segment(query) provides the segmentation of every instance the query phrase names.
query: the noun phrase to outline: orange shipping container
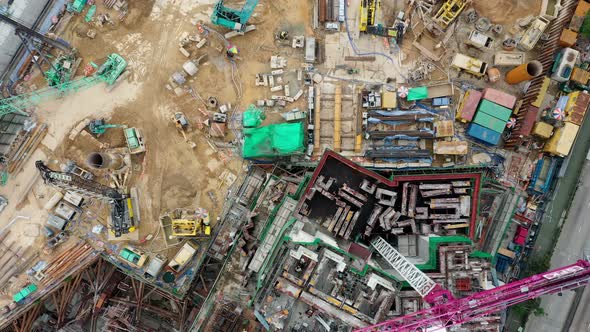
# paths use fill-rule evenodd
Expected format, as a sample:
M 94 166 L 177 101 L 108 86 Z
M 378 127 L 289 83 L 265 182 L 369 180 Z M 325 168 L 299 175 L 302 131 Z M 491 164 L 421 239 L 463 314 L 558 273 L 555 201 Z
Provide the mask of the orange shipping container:
M 584 120 L 585 116 L 587 110 L 590 105 L 590 94 L 583 92 L 577 91 L 569 94 L 569 99 L 565 109 L 566 117 L 565 121 L 570 122 L 579 126 L 581 125 Z
M 568 29 L 564 29 L 560 35 L 559 44 L 562 47 L 570 47 L 574 45 L 576 43 L 578 34 L 577 32 Z
M 574 67 L 570 80 L 579 83 L 583 85 L 587 85 L 590 80 L 590 72 L 589 72 L 578 67 Z

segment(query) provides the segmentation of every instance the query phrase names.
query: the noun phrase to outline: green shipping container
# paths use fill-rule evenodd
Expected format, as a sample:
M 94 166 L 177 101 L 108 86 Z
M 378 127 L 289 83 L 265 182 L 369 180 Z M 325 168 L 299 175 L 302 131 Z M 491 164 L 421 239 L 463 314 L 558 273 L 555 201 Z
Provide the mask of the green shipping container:
M 489 115 L 483 112 L 479 111 L 476 115 L 473 121 L 473 122 L 478 124 L 486 128 L 490 129 L 499 133 L 503 133 L 506 123 L 506 121 L 501 120 L 495 117 Z
M 505 122 L 509 119 L 513 111 L 505 107 L 499 105 L 488 100 L 483 99 L 480 104 L 478 110 L 479 112 L 483 112 L 487 114 L 502 120 Z

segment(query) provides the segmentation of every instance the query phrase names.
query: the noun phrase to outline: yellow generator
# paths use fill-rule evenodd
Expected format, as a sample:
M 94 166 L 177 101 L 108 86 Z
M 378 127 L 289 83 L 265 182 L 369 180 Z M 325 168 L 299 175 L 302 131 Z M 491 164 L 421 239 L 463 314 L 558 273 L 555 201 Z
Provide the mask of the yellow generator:
M 198 216 L 193 219 L 172 219 L 172 236 L 177 237 L 184 237 L 207 236 L 211 236 L 211 230 L 210 221 L 208 213 L 196 215 Z

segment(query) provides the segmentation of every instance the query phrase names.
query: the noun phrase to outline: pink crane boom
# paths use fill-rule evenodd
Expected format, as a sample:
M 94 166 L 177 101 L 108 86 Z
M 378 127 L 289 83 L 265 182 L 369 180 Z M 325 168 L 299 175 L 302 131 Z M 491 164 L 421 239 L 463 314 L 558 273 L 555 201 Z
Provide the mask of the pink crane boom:
M 429 287 L 429 292 L 425 294 L 420 293 L 428 303 L 432 303 L 432 307 L 368 327 L 355 330 L 356 332 L 377 331 L 397 331 L 401 332 L 412 331 L 424 331 L 437 328 L 443 331 L 449 327 L 472 321 L 476 318 L 494 313 L 516 304 L 547 294 L 551 294 L 583 286 L 590 281 L 590 261 L 580 260 L 574 264 L 536 275 L 491 289 L 483 291 L 461 299 L 456 299 L 449 295 L 450 293 L 438 285 Z M 402 256 L 383 239 L 378 238 L 371 243 L 383 257 L 391 263 L 392 256 L 399 260 L 392 263 L 400 262 L 397 255 Z M 401 271 L 396 268 L 397 263 L 391 265 L 412 285 L 411 281 L 406 278 L 407 271 Z M 415 279 L 416 275 L 413 270 L 409 277 Z

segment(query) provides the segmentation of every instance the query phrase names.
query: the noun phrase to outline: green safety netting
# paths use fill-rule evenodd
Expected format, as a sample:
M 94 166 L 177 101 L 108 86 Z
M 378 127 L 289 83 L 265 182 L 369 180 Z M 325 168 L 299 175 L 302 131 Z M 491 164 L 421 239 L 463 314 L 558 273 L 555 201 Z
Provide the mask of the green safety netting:
M 263 115 L 263 110 L 260 109 L 251 104 L 246 110 L 243 114 L 243 127 L 246 128 L 251 128 L 258 127 L 262 122 L 265 118 L 264 113 Z
M 256 128 L 243 128 L 244 139 L 243 152 L 243 158 L 258 158 L 283 156 L 298 153 L 304 152 L 305 148 L 304 144 L 305 134 L 304 125 L 301 121 L 296 123 L 289 123 L 277 124 Z
M 417 87 L 409 89 L 409 90 L 407 98 L 408 101 L 412 101 L 417 100 L 426 99 L 428 95 L 428 88 L 426 87 Z

